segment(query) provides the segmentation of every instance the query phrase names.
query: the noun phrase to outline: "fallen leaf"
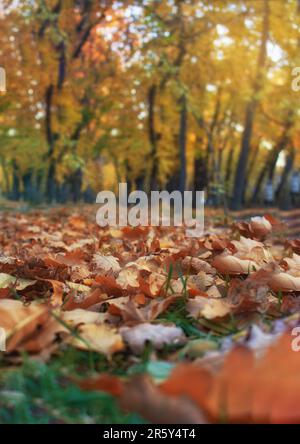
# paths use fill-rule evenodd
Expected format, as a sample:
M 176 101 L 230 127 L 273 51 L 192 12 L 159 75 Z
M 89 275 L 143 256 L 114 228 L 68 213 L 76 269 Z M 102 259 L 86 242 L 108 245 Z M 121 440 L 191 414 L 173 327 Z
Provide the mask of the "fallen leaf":
M 137 325 L 133 327 L 123 327 L 119 330 L 124 340 L 130 347 L 133 352 L 137 354 L 142 353 L 146 343 L 150 342 L 156 349 L 160 349 L 167 345 L 177 345 L 185 343 L 186 338 L 182 330 L 178 327 L 168 325 L 143 323 Z
M 124 344 L 121 335 L 113 328 L 100 324 L 84 324 L 78 327 L 78 333 L 79 337 L 70 336 L 68 342 L 74 346 L 81 349 L 86 350 L 92 350 L 103 354 L 109 356 L 124 349 Z
M 18 277 L 15 277 L 5 273 L 0 273 L 0 288 L 4 288 L 11 287 L 15 288 L 17 290 L 23 290 L 29 286 L 36 284 L 36 280 L 23 279 Z
M 6 334 L 6 352 L 12 352 L 18 348 L 26 351 L 26 340 L 32 335 L 38 333 L 39 327 L 46 323 L 50 316 L 48 308 L 44 305 L 32 304 L 28 306 L 25 306 L 19 301 L 8 299 L 0 299 L 0 327 L 4 329 Z
M 227 315 L 231 312 L 231 307 L 227 302 L 220 298 L 213 298 L 197 296 L 194 298 L 189 300 L 187 304 L 187 310 L 190 314 L 192 316 L 197 319 L 201 316 L 207 319 L 213 319 L 219 317 L 223 317 Z
M 119 264 L 119 259 L 111 255 L 107 255 L 107 256 L 96 253 L 93 257 L 93 261 L 95 264 L 97 269 L 101 269 L 105 272 L 111 271 L 114 273 L 118 273 L 121 269 L 120 265 Z

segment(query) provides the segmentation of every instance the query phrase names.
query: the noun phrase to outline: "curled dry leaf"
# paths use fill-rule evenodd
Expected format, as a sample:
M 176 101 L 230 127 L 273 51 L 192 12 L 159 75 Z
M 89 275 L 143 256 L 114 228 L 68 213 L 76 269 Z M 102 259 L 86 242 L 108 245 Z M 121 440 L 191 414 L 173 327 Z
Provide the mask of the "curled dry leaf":
M 295 253 L 300 254 L 300 239 L 294 239 L 292 240 L 287 240 L 286 242 L 286 246 L 287 248 L 291 248 Z
M 295 277 L 290 274 L 281 272 L 283 273 L 278 273 L 273 275 L 272 279 L 270 281 L 270 286 L 272 290 L 276 292 L 280 291 L 285 292 L 299 292 L 300 290 L 300 275 L 299 277 Z
M 155 320 L 159 315 L 163 313 L 173 304 L 178 301 L 182 299 L 182 294 L 173 294 L 173 295 L 159 299 L 152 300 L 149 304 L 141 309 L 144 315 L 145 319 L 146 320 L 150 322 L 151 321 Z
M 116 282 L 122 289 L 135 288 L 139 287 L 139 277 L 140 273 L 139 269 L 134 265 L 136 264 L 131 265 L 127 266 L 123 269 L 120 272 L 116 280 Z
M 75 250 L 64 254 L 57 254 L 54 260 L 61 264 L 68 266 L 74 267 L 75 266 L 80 266 L 84 265 L 86 257 L 86 253 L 81 249 L 80 249 Z
M 6 288 L 11 287 L 16 289 L 17 290 L 23 290 L 29 286 L 36 284 L 36 280 L 24 279 L 18 277 L 12 276 L 6 273 L 0 273 L 0 288 Z
M 80 309 L 74 309 L 74 310 L 62 312 L 61 317 L 62 320 L 75 327 L 81 324 L 102 324 L 106 321 L 108 317 L 107 313 L 101 313 Z
M 63 297 L 65 289 L 66 291 L 67 286 L 62 282 L 56 280 L 50 279 L 45 280 L 50 283 L 52 285 L 53 289 L 53 293 L 51 297 L 51 305 L 56 306 L 61 306 L 63 302 Z
M 195 257 L 187 256 L 181 261 L 181 264 L 182 270 L 191 274 L 202 272 L 213 274 L 215 274 L 216 270 L 207 262 L 201 259 Z
M 66 281 L 66 283 L 68 286 L 70 288 L 77 291 L 77 292 L 86 293 L 84 294 L 90 293 L 90 287 L 86 285 L 72 282 L 68 281 Z
M 231 255 L 227 253 L 225 253 L 215 257 L 212 262 L 213 267 L 217 268 L 217 271 L 223 274 L 248 274 L 258 269 L 259 265 L 252 260 L 246 259 L 241 259 L 235 256 Z
M 295 269 L 300 271 L 300 255 L 293 253 L 292 257 L 287 257 L 283 258 L 282 262 L 286 269 Z
M 63 304 L 62 309 L 66 311 L 69 310 L 78 309 L 76 308 L 86 309 L 90 308 L 104 301 L 107 297 L 101 290 L 100 288 L 96 288 L 92 290 L 88 287 L 90 291 L 80 292 L 74 288 L 75 291 L 70 292 L 65 299 Z
M 119 264 L 119 259 L 111 255 L 107 255 L 107 256 L 96 253 L 93 257 L 93 261 L 97 269 L 99 269 L 105 272 L 107 272 L 111 271 L 114 273 L 118 273 L 121 269 L 120 265 Z
M 105 302 L 109 305 L 109 313 L 113 315 L 122 317 L 124 322 L 127 324 L 147 322 L 150 322 L 156 319 L 157 317 L 168 309 L 170 305 L 182 298 L 182 294 L 174 294 L 167 297 L 151 300 L 147 305 L 138 308 L 135 299 L 130 298 L 127 296 L 119 298 L 114 298 Z
M 277 230 L 283 227 L 282 223 L 271 215 L 269 214 L 265 214 L 267 215 L 252 217 L 249 222 L 241 221 L 234 224 L 234 228 L 237 228 L 241 235 L 245 236 L 248 238 L 253 238 L 259 240 L 263 240 L 269 235 L 273 232 L 273 229 Z
M 29 306 L 25 306 L 19 301 L 8 299 L 2 299 L 0 302 L 0 326 L 6 331 L 6 351 L 11 352 L 17 349 L 22 350 L 27 350 L 26 346 L 26 342 L 29 338 L 31 339 L 35 334 L 39 336 L 41 327 L 46 324 L 50 317 L 49 309 L 44 305 L 32 304 Z
M 189 300 L 187 304 L 187 310 L 191 316 L 197 319 L 202 316 L 207 319 L 212 319 L 220 317 L 223 317 L 227 315 L 231 312 L 231 308 L 229 304 L 223 299 L 219 298 L 208 298 L 197 296 L 194 298 Z
M 187 281 L 187 288 L 197 289 L 201 291 L 205 291 L 207 287 L 209 287 L 213 284 L 215 280 L 214 279 L 211 275 L 207 274 L 203 271 L 201 271 L 196 275 L 188 276 Z
M 57 344 L 54 342 L 58 334 L 61 339 L 69 335 L 69 331 L 58 321 L 52 317 L 51 317 L 42 324 L 44 325 L 40 325 L 36 333 L 32 335 L 28 338 L 24 344 L 22 343 L 18 350 L 25 349 L 29 353 L 36 354 L 40 354 L 47 359 L 50 357 L 51 353 L 55 351 Z
M 253 239 L 241 236 L 239 240 L 232 240 L 231 239 L 230 244 L 234 246 L 235 250 L 235 252 L 239 253 L 242 256 L 246 256 L 246 257 L 250 254 L 253 249 L 263 249 L 264 251 L 264 245 L 263 243 Z
M 109 356 L 124 349 L 124 344 L 121 336 L 115 329 L 104 324 L 82 324 L 78 329 L 78 336 L 73 335 L 68 338 L 68 342 L 74 346 L 80 349 L 87 350 L 92 350 L 103 354 Z
M 139 276 L 138 283 L 139 281 L 139 287 L 140 291 L 144 293 L 147 296 L 151 298 L 159 296 L 166 282 L 167 277 L 163 275 L 155 272 L 151 273 L 150 273 L 146 271 L 142 271 Z
M 111 296 L 122 296 L 124 292 L 124 291 L 121 285 L 119 285 L 119 284 L 114 277 L 106 276 L 100 276 L 102 275 L 95 277 L 95 286 L 99 287 L 102 291 L 102 293 L 105 293 Z
M 228 239 L 218 237 L 214 235 L 210 235 L 210 236 L 206 238 L 201 242 L 204 247 L 209 250 L 218 251 L 222 251 L 226 248 L 228 247 Z M 200 256 L 203 257 L 203 256 L 204 255 Z
M 269 234 L 272 232 L 272 225 L 269 220 L 265 217 L 261 217 L 257 216 L 258 217 L 252 217 L 250 221 L 250 230 L 253 234 L 255 238 L 262 239 L 263 239 Z
M 266 311 L 271 301 L 270 287 L 269 283 L 272 282 L 273 271 L 271 267 L 267 269 L 262 269 L 250 275 L 244 280 L 238 279 L 234 279 L 230 281 L 227 297 L 227 301 L 229 305 L 233 309 L 241 311 L 255 310 L 262 311 Z
M 150 272 L 157 272 L 161 263 L 161 259 L 159 256 L 155 255 L 151 255 L 149 256 L 145 256 L 138 258 L 135 262 L 136 266 L 140 269 L 142 270 L 146 270 Z

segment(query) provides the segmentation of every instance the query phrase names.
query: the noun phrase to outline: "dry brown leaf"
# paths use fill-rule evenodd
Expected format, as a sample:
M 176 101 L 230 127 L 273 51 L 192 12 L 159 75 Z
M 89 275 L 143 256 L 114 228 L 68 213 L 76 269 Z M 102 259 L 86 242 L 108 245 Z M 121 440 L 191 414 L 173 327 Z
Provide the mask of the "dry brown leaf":
M 209 263 L 202 259 L 200 259 L 196 257 L 186 256 L 181 262 L 181 264 L 182 270 L 191 274 L 196 273 L 203 272 L 213 274 L 217 273 L 216 272 L 216 271 Z
M 36 280 L 24 279 L 10 275 L 5 273 L 0 273 L 0 288 L 6 288 L 11 287 L 16 289 L 17 290 L 23 290 L 29 286 L 36 284 Z
M 271 287 L 273 291 L 278 292 L 276 291 L 289 292 L 299 292 L 300 290 L 300 277 L 295 277 L 288 273 L 281 272 L 283 273 L 278 273 L 273 275 L 272 279 L 270 281 L 270 287 Z
M 61 317 L 64 321 L 73 326 L 77 326 L 81 324 L 102 324 L 106 321 L 108 317 L 107 313 L 99 313 L 82 309 L 74 309 L 74 310 L 62 312 Z
M 49 309 L 44 305 L 31 304 L 30 306 L 25 306 L 19 301 L 8 299 L 2 299 L 0 302 L 0 326 L 6 331 L 6 351 L 11 352 L 19 348 L 26 350 L 26 340 L 33 334 L 38 332 L 40 326 L 47 322 L 50 316 Z
M 292 350 L 291 343 L 292 339 L 291 335 L 287 333 L 268 349 L 265 355 L 256 362 L 252 351 L 244 347 L 237 347 L 229 354 L 221 371 L 215 375 L 206 370 L 191 364 L 175 369 L 167 381 L 161 385 L 162 393 L 177 397 L 185 395 L 195 402 L 201 410 L 213 421 L 240 422 L 269 423 L 300 423 L 300 410 L 298 401 L 300 394 L 300 382 L 299 378 L 300 364 L 300 354 Z
M 212 264 L 220 273 L 225 274 L 248 274 L 252 272 L 257 270 L 259 267 L 258 263 L 257 263 L 252 260 L 246 259 L 242 259 L 227 253 L 217 256 L 213 259 Z
M 93 261 L 95 264 L 96 268 L 102 270 L 106 272 L 112 271 L 114 273 L 118 273 L 121 269 L 120 265 L 119 264 L 119 259 L 111 255 L 102 255 L 98 253 L 96 253 L 93 257 Z
M 252 217 L 250 221 L 250 230 L 254 237 L 258 239 L 263 239 L 269 234 L 272 232 L 272 225 L 269 220 L 265 217 L 264 216 L 262 217 L 258 216 L 256 217 Z
M 223 299 L 219 298 L 213 298 L 197 296 L 194 298 L 189 300 L 187 304 L 187 310 L 192 317 L 196 318 L 203 317 L 207 319 L 213 319 L 219 317 L 223 317 L 227 315 L 231 312 L 231 308 L 229 304 Z
M 79 327 L 78 331 L 79 337 L 71 336 L 69 337 L 68 342 L 74 346 L 81 349 L 86 350 L 92 350 L 110 356 L 114 353 L 124 350 L 124 344 L 121 335 L 113 328 L 106 325 L 98 324 L 84 324 Z

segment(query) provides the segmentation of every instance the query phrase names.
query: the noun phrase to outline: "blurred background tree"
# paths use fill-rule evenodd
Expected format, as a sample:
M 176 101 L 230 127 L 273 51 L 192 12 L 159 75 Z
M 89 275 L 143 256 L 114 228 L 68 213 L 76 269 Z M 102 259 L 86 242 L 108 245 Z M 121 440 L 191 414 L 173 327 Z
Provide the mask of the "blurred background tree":
M 296 0 L 162 0 L 100 1 L 84 0 L 7 0 L 1 2 L 1 28 L 0 64 L 7 70 L 7 93 L 0 96 L 0 176 L 2 193 L 9 198 L 30 200 L 36 202 L 94 201 L 95 193 L 104 188 L 115 189 L 120 181 L 127 181 L 130 189 L 205 189 L 208 203 L 214 205 L 230 205 L 235 208 L 262 202 L 266 184 L 272 184 L 276 203 L 288 203 L 291 176 L 299 169 L 299 93 L 292 89 L 292 69 L 300 64 L 300 2 Z

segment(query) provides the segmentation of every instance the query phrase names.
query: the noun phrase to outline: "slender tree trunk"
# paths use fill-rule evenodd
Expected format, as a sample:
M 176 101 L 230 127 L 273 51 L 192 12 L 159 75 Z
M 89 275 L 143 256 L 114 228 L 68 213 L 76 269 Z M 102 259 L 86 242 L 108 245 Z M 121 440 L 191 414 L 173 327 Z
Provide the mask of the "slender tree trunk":
M 75 203 L 79 201 L 81 199 L 82 195 L 81 191 L 83 176 L 82 168 L 80 167 L 73 171 L 69 178 L 71 197 L 72 201 Z
M 18 201 L 20 198 L 20 183 L 19 172 L 19 168 L 15 159 L 14 158 L 12 163 L 13 169 L 13 179 L 12 188 L 11 199 L 14 200 Z
M 34 193 L 33 174 L 33 170 L 29 169 L 22 177 L 23 187 L 23 199 L 26 201 L 34 202 Z
M 246 194 L 249 181 L 249 177 L 251 177 L 254 168 L 256 163 L 259 151 L 259 141 L 255 147 L 254 151 L 248 166 L 246 175 L 245 180 L 244 190 L 243 195 L 243 203 L 246 202 Z
M 253 204 L 256 202 L 257 202 L 259 194 L 260 194 L 262 184 L 268 171 L 268 169 L 269 165 L 267 161 L 261 170 L 256 182 L 251 199 L 251 203 Z
M 270 165 L 269 168 L 269 180 L 273 180 L 275 172 L 276 165 L 278 160 L 279 154 L 285 149 L 289 142 L 290 137 L 289 132 L 292 126 L 293 112 L 294 111 L 288 112 L 288 116 L 283 132 L 279 141 L 274 148 L 271 153 Z
M 10 187 L 9 175 L 7 167 L 7 164 L 4 157 L 1 156 L 1 165 L 3 173 L 4 181 L 4 190 L 1 191 L 4 192 L 5 195 L 8 195 Z
M 46 193 L 47 201 L 51 203 L 55 200 L 56 196 L 56 178 L 55 180 L 56 172 L 56 164 L 55 160 L 51 157 L 48 171 L 46 183 Z
M 207 137 L 206 160 L 207 168 L 208 172 L 207 181 L 207 188 L 206 186 L 207 196 L 208 200 L 215 200 L 216 195 L 215 192 L 215 187 L 211 186 L 216 184 L 216 155 L 214 147 L 214 134 L 219 118 L 220 111 L 221 107 L 221 100 L 222 90 L 220 87 L 218 90 L 215 108 L 214 112 L 213 117 L 209 126 L 206 130 Z
M 66 73 L 66 60 L 65 47 L 65 43 L 62 39 L 57 48 L 57 50 L 59 54 L 59 58 L 58 75 L 57 86 L 58 90 L 62 90 L 65 79 Z
M 273 180 L 276 165 L 280 152 L 287 146 L 289 139 L 289 131 L 292 125 L 292 117 L 291 113 L 289 113 L 283 132 L 279 140 L 272 150 L 269 154 L 267 159 L 261 170 L 256 182 L 252 196 L 251 201 L 252 204 L 256 202 L 260 193 L 262 185 L 267 175 L 270 180 Z
M 202 153 L 199 153 L 201 154 L 194 158 L 194 191 L 199 190 L 197 191 L 203 190 L 206 188 L 207 184 L 207 165 L 205 161 L 205 159 Z
M 52 130 L 52 103 L 54 92 L 54 88 L 53 84 L 50 84 L 47 89 L 45 94 L 46 112 L 45 124 L 46 128 L 46 135 L 48 146 L 47 158 L 49 162 L 48 171 L 46 181 L 46 198 L 48 202 L 52 202 L 55 197 L 55 180 L 56 166 L 56 162 L 53 156 L 54 153 L 55 137 Z
M 279 199 L 284 188 L 288 177 L 293 167 L 295 155 L 295 151 L 294 148 L 291 148 L 288 153 L 285 166 L 281 176 L 280 181 L 276 190 L 275 194 L 277 199 Z
M 148 188 L 147 191 L 154 190 L 157 188 L 157 173 L 158 169 L 157 162 L 157 136 L 155 128 L 155 105 L 157 93 L 157 87 L 154 83 L 149 89 L 148 94 L 148 127 L 150 147 L 151 147 L 150 152 L 150 161 L 149 176 L 146 182 L 145 186 Z
M 234 149 L 235 148 L 231 147 L 229 152 L 228 155 L 226 165 L 225 183 L 228 185 L 230 181 L 232 174 L 232 165 L 233 159 Z
M 187 123 L 187 108 L 186 97 L 184 93 L 180 99 L 180 119 L 179 142 L 180 164 L 179 190 L 183 193 L 186 187 L 186 145 Z
M 253 86 L 252 97 L 246 108 L 246 112 L 244 128 L 242 137 L 240 153 L 236 169 L 233 193 L 232 207 L 236 209 L 241 208 L 244 191 L 246 172 L 247 164 L 250 148 L 253 126 L 257 104 L 258 104 L 258 97 L 262 87 L 263 73 L 266 63 L 266 51 L 269 29 L 269 7 L 268 0 L 264 0 L 264 11 L 261 44 L 258 60 L 256 78 Z

